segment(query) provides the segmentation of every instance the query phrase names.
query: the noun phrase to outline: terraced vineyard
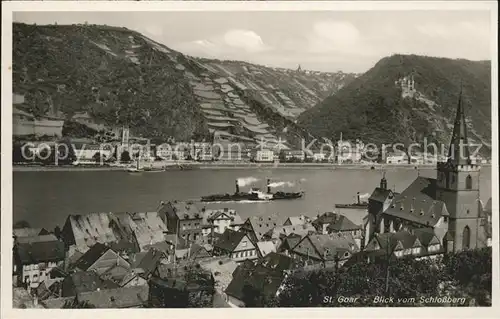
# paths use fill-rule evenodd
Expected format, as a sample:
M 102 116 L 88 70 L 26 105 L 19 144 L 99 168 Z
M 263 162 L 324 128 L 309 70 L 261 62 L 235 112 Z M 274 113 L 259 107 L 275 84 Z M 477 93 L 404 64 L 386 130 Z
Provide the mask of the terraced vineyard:
M 206 60 L 186 56 L 133 31 L 123 28 L 89 25 L 55 26 L 37 26 L 14 23 L 14 92 L 25 95 L 26 101 L 23 110 L 38 116 L 54 111 L 64 115 L 68 124 L 72 123 L 74 114 L 88 113 L 92 121 L 111 130 L 128 125 L 133 135 L 164 140 L 171 138 L 183 141 L 199 137 L 211 138 L 216 135 L 225 140 L 254 143 L 262 138 L 273 141 L 281 137 L 301 137 L 309 134 L 295 124 L 296 116 L 332 94 L 355 78 L 353 74 L 308 72 L 268 68 L 243 62 Z M 65 130 L 70 137 L 78 133 Z

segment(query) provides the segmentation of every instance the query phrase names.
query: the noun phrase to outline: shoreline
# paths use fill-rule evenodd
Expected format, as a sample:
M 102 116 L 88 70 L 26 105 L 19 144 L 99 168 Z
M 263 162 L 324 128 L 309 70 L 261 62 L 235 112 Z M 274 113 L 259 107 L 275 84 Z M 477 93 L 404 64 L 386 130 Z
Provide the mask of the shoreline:
M 324 163 L 238 163 L 185 163 L 188 167 L 186 171 L 199 169 L 206 170 L 257 169 L 318 169 L 341 170 L 349 169 L 350 170 L 376 170 L 405 169 L 409 170 L 426 169 L 435 169 L 437 165 L 431 164 L 420 165 L 398 164 L 389 164 L 383 165 L 377 164 L 373 165 L 367 164 L 341 164 L 343 165 Z M 128 168 L 116 166 L 35 166 L 13 165 L 13 172 L 31 172 L 54 171 L 121 171 L 126 172 Z M 172 170 L 182 170 L 176 165 L 171 164 L 171 168 L 166 168 L 165 172 Z M 490 167 L 492 164 L 481 164 L 482 167 Z

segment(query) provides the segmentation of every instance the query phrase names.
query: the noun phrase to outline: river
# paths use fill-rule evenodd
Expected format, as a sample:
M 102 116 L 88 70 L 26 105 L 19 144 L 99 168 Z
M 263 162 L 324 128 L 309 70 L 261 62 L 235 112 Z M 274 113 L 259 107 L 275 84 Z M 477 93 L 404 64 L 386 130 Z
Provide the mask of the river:
M 382 176 L 382 172 L 378 170 L 354 169 L 324 169 L 257 169 L 253 170 L 245 169 L 213 169 L 133 174 L 119 171 L 31 171 L 13 173 L 13 196 L 14 222 L 25 220 L 33 227 L 44 227 L 51 231 L 58 224 L 61 228 L 69 214 L 82 214 L 93 212 L 155 211 L 161 201 L 176 200 L 198 200 L 203 195 L 234 192 L 235 179 L 245 177 L 254 177 L 261 180 L 250 186 L 264 188 L 266 179 L 270 178 L 273 182 L 282 181 L 294 182 L 296 186 L 284 188 L 289 191 L 303 190 L 307 193 L 303 199 L 256 203 L 244 203 L 206 204 L 207 208 L 218 207 L 226 207 L 235 208 L 243 218 L 260 214 L 264 215 L 275 212 L 287 216 L 295 216 L 303 214 L 313 217 L 320 213 L 332 211 L 335 203 L 350 203 L 354 201 L 356 192 L 370 193 L 377 187 Z M 432 169 L 411 170 L 407 169 L 388 168 L 385 172 L 389 187 L 401 191 L 409 185 L 417 176 L 435 177 L 436 171 Z M 483 167 L 481 174 L 481 199 L 484 203 L 492 196 L 491 175 L 491 167 Z M 348 216 L 354 223 L 361 224 L 366 211 L 345 209 L 337 211 Z M 248 190 L 248 186 L 240 189 Z M 284 190 L 278 187 L 274 190 Z

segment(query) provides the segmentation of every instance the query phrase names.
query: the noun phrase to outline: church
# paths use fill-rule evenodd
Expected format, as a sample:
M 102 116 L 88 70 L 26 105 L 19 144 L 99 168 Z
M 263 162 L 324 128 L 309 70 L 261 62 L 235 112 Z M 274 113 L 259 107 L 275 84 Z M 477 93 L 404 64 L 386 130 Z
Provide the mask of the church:
M 369 199 L 368 214 L 365 218 L 364 227 L 365 238 L 364 243 L 365 250 L 374 251 L 384 249 L 400 250 L 401 254 L 428 255 L 447 252 L 458 252 L 463 250 L 479 248 L 487 246 L 489 236 L 487 218 L 483 211 L 480 199 L 480 166 L 471 161 L 464 110 L 461 92 L 460 95 L 447 161 L 437 163 L 437 179 L 418 176 L 402 193 L 396 193 L 388 188 L 385 176 L 381 179 L 379 187 L 375 188 Z M 439 241 L 440 249 L 431 249 L 424 243 L 435 243 Z M 393 244 L 386 245 L 380 241 Z

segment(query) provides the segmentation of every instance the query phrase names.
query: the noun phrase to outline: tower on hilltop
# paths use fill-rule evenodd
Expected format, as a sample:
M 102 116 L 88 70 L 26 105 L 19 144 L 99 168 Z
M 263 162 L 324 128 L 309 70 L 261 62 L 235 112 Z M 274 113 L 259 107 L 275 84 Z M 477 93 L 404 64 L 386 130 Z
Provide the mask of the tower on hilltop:
M 480 171 L 480 166 L 472 164 L 467 136 L 467 130 L 461 89 L 459 98 L 452 136 L 449 149 L 447 162 L 438 162 L 437 167 L 437 199 L 443 201 L 446 205 L 449 215 L 449 220 L 448 231 L 443 243 L 446 251 L 460 251 L 482 247 L 481 238 L 481 223 L 479 193 Z
M 416 92 L 415 86 L 415 82 L 413 74 L 406 76 L 399 82 L 401 83 L 402 95 L 403 98 L 408 97 L 412 98 Z

